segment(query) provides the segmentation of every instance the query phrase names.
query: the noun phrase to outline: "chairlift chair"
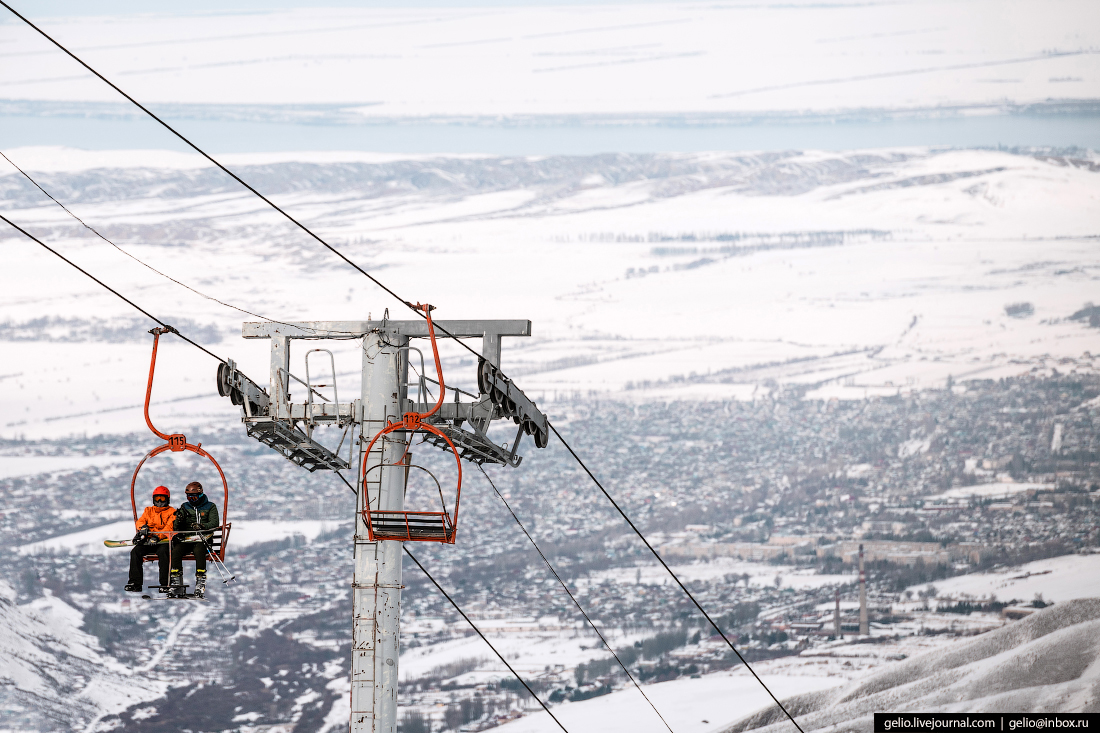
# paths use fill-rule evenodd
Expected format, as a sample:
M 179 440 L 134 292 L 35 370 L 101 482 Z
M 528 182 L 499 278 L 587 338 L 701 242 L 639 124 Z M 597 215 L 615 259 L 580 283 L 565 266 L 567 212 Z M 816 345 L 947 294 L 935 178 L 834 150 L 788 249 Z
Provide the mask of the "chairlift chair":
M 412 411 L 405 413 L 400 421 L 391 422 L 371 439 L 363 454 L 360 477 L 365 492 L 367 473 L 375 468 L 405 466 L 406 486 L 410 469 L 416 468 L 428 473 L 438 487 L 439 483 L 431 472 L 420 466 L 413 466 L 407 458 L 407 450 L 394 464 L 379 464 L 367 470 L 367 459 L 376 442 L 391 432 L 423 433 L 442 438 L 455 457 L 458 473 L 455 503 L 453 513 L 448 511 L 440 488 L 441 512 L 380 510 L 371 508 L 369 497 L 365 499 L 362 514 L 366 524 L 370 542 L 387 540 L 454 544 L 456 536 L 458 512 L 461 495 L 462 467 L 460 454 L 449 437 L 437 427 L 424 421 L 438 411 L 444 400 L 446 390 L 431 315 L 434 306 L 417 304 L 413 306 L 425 314 L 438 379 L 439 397 L 432 409 L 425 412 Z
M 229 488 L 223 470 L 213 456 L 201 448 L 201 444 L 189 444 L 183 434 L 166 434 L 158 430 L 150 420 L 149 407 L 154 377 L 159 339 L 160 334 L 177 331 L 170 327 L 151 329 L 154 340 L 144 406 L 145 423 L 156 436 L 166 441 L 150 451 L 141 459 L 132 476 L 130 490 L 135 526 L 139 516 L 135 495 L 136 481 L 141 470 L 148 460 L 166 451 L 179 452 L 189 451 L 205 458 L 211 462 L 217 471 L 221 480 L 223 489 L 223 503 L 221 515 L 222 524 L 213 530 L 209 556 L 223 563 L 231 524 L 227 520 Z M 194 553 L 183 556 L 184 561 L 195 561 Z M 146 556 L 143 561 L 150 562 L 157 561 L 157 556 Z M 195 534 L 191 532 L 184 533 L 169 531 L 169 539 L 178 534 Z

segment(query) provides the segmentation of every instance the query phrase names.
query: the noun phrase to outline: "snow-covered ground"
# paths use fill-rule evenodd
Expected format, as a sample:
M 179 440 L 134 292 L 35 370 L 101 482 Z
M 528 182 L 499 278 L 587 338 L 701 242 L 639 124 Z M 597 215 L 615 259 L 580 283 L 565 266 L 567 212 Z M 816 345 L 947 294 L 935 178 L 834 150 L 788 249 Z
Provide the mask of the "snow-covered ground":
M 800 725 L 807 730 L 832 728 L 846 730 L 870 729 L 874 712 L 916 710 L 923 712 L 1066 712 L 1094 712 L 1098 665 L 1097 631 L 1100 624 L 1100 598 L 1072 600 L 1046 609 L 1027 618 L 969 640 L 955 638 L 924 654 L 906 659 L 858 679 L 854 684 L 804 696 L 790 703 L 798 708 Z M 738 725 L 739 730 L 789 731 L 790 721 L 773 716 L 761 716 Z
M 531 318 L 533 337 L 505 340 L 503 366 L 532 397 L 555 414 L 554 402 L 594 392 L 634 399 L 749 399 L 768 394 L 771 382 L 806 385 L 811 397 L 864 398 L 979 378 L 1092 368 L 1100 349 L 1100 331 L 1068 318 L 1092 300 L 1100 262 L 1094 242 L 1100 217 L 1100 176 L 1085 163 L 975 150 L 898 149 L 847 153 L 724 154 L 544 159 L 440 158 L 365 164 L 361 155 L 322 156 L 327 166 L 231 164 L 282 189 L 287 176 L 325 181 L 348 165 L 363 184 L 324 183 L 302 192 L 299 180 L 275 198 L 404 296 L 439 303 L 438 318 Z M 36 172 L 90 224 L 121 233 L 124 248 L 208 295 L 276 319 L 361 319 L 401 308 L 305 237 L 289 230 L 255 199 L 222 181 L 196 158 L 149 153 L 145 167 L 92 168 L 110 191 L 82 188 L 89 165 L 102 165 L 103 155 L 20 148 L 9 155 Z M 75 322 L 3 346 L 11 365 L 0 378 L 5 438 L 139 431 L 150 343 L 130 308 L 13 231 L 8 236 L 0 308 L 14 329 L 44 316 Z M 0 179 L 11 194 L 5 215 L 45 235 L 63 252 L 169 321 L 222 334 L 209 347 L 238 361 L 252 377 L 266 384 L 268 344 L 237 337 L 244 316 L 168 282 L 82 230 L 15 174 Z M 153 420 L 164 429 L 237 422 L 239 411 L 213 392 L 214 360 L 173 339 L 163 339 L 153 395 Z M 334 343 L 341 395 L 357 395 L 360 359 L 353 343 Z M 124 340 L 108 344 L 80 334 L 89 323 L 134 323 Z M 445 344 L 447 382 L 472 385 L 472 369 L 455 369 L 460 352 Z M 193 192 L 160 197 L 157 179 Z M 473 287 L 488 267 L 495 272 L 494 287 Z M 53 287 L 43 290 L 30 272 L 49 273 Z M 1005 306 L 1023 301 L 1032 306 L 1010 317 Z M 292 371 L 303 372 L 299 348 L 292 353 Z M 487 176 L 510 180 L 490 187 Z
M 986 499 L 1006 498 L 1016 494 L 1031 491 L 1050 491 L 1056 487 L 1052 484 L 1048 484 L 1024 482 L 996 482 L 955 488 L 934 496 L 926 497 L 927 501 L 971 498 Z
M 673 572 L 684 582 L 699 580 L 714 582 L 728 576 L 749 576 L 748 583 L 752 585 L 775 586 L 782 588 L 806 589 L 834 585 L 845 585 L 856 581 L 856 575 L 839 574 L 835 575 L 817 574 L 815 568 L 799 568 L 789 565 L 742 561 L 724 557 L 717 557 L 708 561 L 682 565 L 672 565 Z M 579 588 L 596 586 L 608 579 L 619 583 L 636 582 L 646 585 L 661 585 L 673 583 L 666 570 L 658 566 L 646 566 L 635 568 L 617 568 L 593 572 L 586 577 L 576 580 Z
M 140 673 L 148 670 L 132 670 L 103 652 L 97 639 L 82 630 L 83 613 L 48 593 L 26 605 L 15 605 L 16 594 L 9 585 L 0 582 L 0 677 L 0 683 L 19 700 L 34 700 L 35 713 L 60 718 L 73 714 L 89 718 L 118 712 L 134 704 L 160 697 L 168 687 L 165 682 Z M 5 701 L 15 701 L 5 694 Z
M 698 679 L 683 679 L 644 686 L 645 694 L 677 733 L 701 733 L 718 730 L 720 726 L 774 704 L 758 682 L 746 673 L 727 673 L 710 674 Z M 608 695 L 585 701 L 566 704 L 553 708 L 554 715 L 570 730 L 628 731 L 640 733 L 658 733 L 669 730 L 636 690 L 629 688 Z M 844 683 L 844 678 L 823 676 L 763 675 L 764 682 L 780 698 L 832 688 Z M 545 712 L 533 712 L 520 720 L 504 725 L 497 729 L 503 733 L 548 733 L 560 729 Z
M 115 455 L 63 456 L 5 455 L 0 457 L 0 479 L 48 473 L 75 471 L 90 467 L 132 466 L 140 457 L 127 458 Z
M 1059 603 L 1080 598 L 1100 598 L 1100 554 L 1065 556 L 1042 560 L 993 572 L 969 574 L 934 582 L 938 598 L 961 600 L 997 599 L 1003 601 L 1014 599 L 1029 602 L 1038 596 L 1047 602 Z M 927 586 L 915 586 L 910 589 L 915 595 Z

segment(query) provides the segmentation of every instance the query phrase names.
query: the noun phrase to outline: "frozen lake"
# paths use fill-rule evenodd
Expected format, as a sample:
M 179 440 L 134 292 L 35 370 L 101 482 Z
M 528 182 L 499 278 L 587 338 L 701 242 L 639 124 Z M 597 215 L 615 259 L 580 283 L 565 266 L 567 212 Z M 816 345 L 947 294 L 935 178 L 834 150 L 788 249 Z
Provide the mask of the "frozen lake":
M 954 147 L 1033 146 L 1100 148 L 1100 118 L 1089 115 L 997 115 L 932 119 L 904 119 L 835 122 L 827 119 L 807 122 L 774 121 L 706 126 L 663 124 L 603 124 L 579 122 L 572 124 L 454 124 L 436 123 L 312 124 L 167 118 L 172 125 L 213 154 L 234 153 L 335 150 L 417 154 L 464 153 L 519 155 L 725 151 L 805 149 L 838 150 L 883 147 L 936 146 Z M 145 119 L 101 117 L 6 115 L 0 118 L 0 149 L 22 146 L 57 145 L 87 149 L 166 149 L 184 151 L 185 147 L 155 122 Z

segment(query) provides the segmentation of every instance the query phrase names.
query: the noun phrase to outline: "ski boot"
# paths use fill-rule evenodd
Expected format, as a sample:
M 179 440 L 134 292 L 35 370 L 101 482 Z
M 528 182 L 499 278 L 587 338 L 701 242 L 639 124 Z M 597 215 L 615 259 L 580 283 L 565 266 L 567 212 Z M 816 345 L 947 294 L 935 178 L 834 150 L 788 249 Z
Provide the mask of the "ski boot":
M 133 582 L 128 582 L 124 587 L 124 591 L 129 592 L 141 592 L 142 588 L 141 584 L 131 583 Z
M 203 570 L 196 570 L 196 574 L 194 596 L 197 599 L 205 599 L 206 579 L 206 572 Z
M 167 594 L 169 598 L 181 598 L 185 596 L 186 592 L 182 582 L 182 571 L 172 570 L 170 576 L 169 586 Z

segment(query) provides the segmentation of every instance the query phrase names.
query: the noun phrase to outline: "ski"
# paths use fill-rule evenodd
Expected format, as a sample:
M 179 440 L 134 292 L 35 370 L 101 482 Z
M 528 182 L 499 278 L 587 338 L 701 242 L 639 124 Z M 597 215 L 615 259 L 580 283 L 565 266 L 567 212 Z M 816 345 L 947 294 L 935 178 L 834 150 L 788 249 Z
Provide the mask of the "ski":
M 104 540 L 104 545 L 111 548 L 132 546 L 135 544 L 133 540 Z M 162 544 L 167 541 L 159 541 L 153 544 Z

